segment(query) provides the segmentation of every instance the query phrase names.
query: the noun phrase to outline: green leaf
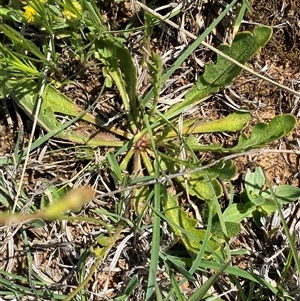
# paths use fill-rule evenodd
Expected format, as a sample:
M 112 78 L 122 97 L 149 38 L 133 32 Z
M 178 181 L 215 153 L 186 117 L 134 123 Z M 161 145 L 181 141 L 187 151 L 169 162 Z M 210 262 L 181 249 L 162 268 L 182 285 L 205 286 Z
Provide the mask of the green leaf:
M 200 199 L 208 201 L 212 199 L 215 195 L 218 199 L 223 193 L 222 187 L 217 179 L 218 177 L 222 181 L 231 179 L 236 173 L 237 169 L 231 160 L 225 162 L 223 161 L 218 162 L 215 166 L 205 170 L 206 171 L 200 171 L 192 173 L 184 177 L 178 177 L 177 179 L 181 184 L 184 188 L 187 184 L 188 191 L 190 195 L 195 196 Z M 207 174 L 209 178 L 214 189 L 214 194 L 212 194 L 210 187 L 203 176 Z
M 258 206 L 257 210 L 262 213 L 269 215 L 270 215 L 275 212 L 276 208 L 277 210 L 274 200 L 266 198 L 265 200 L 264 198 L 264 201 L 262 205 Z
M 152 114 L 156 108 L 159 99 L 159 95 L 161 90 L 162 80 L 162 73 L 163 69 L 162 65 L 162 61 L 160 57 L 157 53 L 153 52 L 152 51 L 151 56 L 152 62 L 148 61 L 147 63 L 149 71 L 149 74 L 151 78 L 150 81 L 153 88 L 153 97 L 152 106 L 150 114 Z
M 166 219 L 170 227 L 176 236 L 179 237 L 182 243 L 185 247 L 187 251 L 192 255 L 190 256 L 196 257 L 201 247 L 201 242 L 204 238 L 207 230 L 201 229 L 196 229 L 198 221 L 190 216 L 182 209 L 179 206 L 177 199 L 168 193 L 166 198 L 163 199 L 162 205 Z M 209 240 L 208 245 L 212 250 L 217 251 L 220 249 L 220 245 L 212 240 Z M 210 255 L 210 249 L 206 250 L 206 255 Z
M 251 195 L 259 195 L 265 183 L 265 177 L 261 167 L 257 167 L 254 172 L 250 172 L 252 171 L 248 170 L 245 176 L 245 188 L 247 191 L 248 196 Z
M 205 300 L 203 299 L 207 292 L 208 290 L 212 288 L 214 284 L 230 264 L 230 260 L 229 262 L 225 263 L 218 271 L 217 273 L 213 275 L 192 294 L 187 300 L 188 301 L 192 301 Z M 216 300 L 215 298 L 214 296 L 214 300 Z
M 109 133 L 108 130 L 123 136 L 127 134 L 113 126 L 105 127 L 104 122 L 83 110 L 82 108 L 76 105 L 68 98 L 51 86 L 47 85 L 43 94 L 41 106 L 38 118 L 38 124 L 48 132 L 55 132 L 56 136 L 62 139 L 71 141 L 80 144 L 85 144 L 97 146 L 121 146 L 123 143 L 115 136 Z M 11 88 L 10 95 L 17 105 L 32 119 L 35 113 L 37 96 L 40 88 L 34 81 L 27 81 L 25 82 L 19 82 L 12 87 Z M 90 123 L 104 128 L 104 131 L 94 131 L 90 128 L 91 133 L 83 130 L 80 127 L 72 129 L 64 129 L 64 124 L 57 119 L 56 115 L 74 116 L 75 118 L 82 119 Z
M 190 195 L 195 196 L 200 199 L 210 201 L 216 194 L 216 197 L 220 197 L 223 193 L 222 187 L 218 181 L 217 178 L 222 181 L 231 179 L 236 173 L 237 169 L 231 160 L 225 161 L 220 160 L 216 165 L 204 171 L 200 171 L 194 172 L 186 176 L 181 176 L 177 177 L 177 181 L 181 184 L 184 189 L 187 188 Z M 177 165 L 172 162 L 172 158 L 168 159 L 164 158 L 161 158 L 161 166 L 165 165 L 167 170 L 171 173 L 176 171 Z M 205 179 L 204 175 L 208 175 L 209 178 L 214 189 L 214 194 L 212 194 L 210 187 Z M 189 168 L 198 167 L 193 164 L 189 166 Z
M 253 173 L 249 170 L 248 170 L 245 177 L 245 193 L 242 195 L 246 195 L 248 200 L 254 204 L 254 205 L 259 206 L 263 204 L 265 200 L 260 194 L 261 194 L 261 190 L 262 190 L 265 183 L 265 177 L 261 167 L 257 167 Z
M 239 203 L 235 203 L 227 207 L 225 211 L 223 213 L 224 221 L 227 222 L 233 222 L 237 223 L 241 222 L 244 218 L 253 216 L 252 215 L 252 212 L 256 210 L 256 206 L 249 202 L 245 204 Z
M 237 235 L 240 231 L 240 224 L 236 222 L 227 221 L 225 223 L 227 234 L 227 238 L 231 238 Z M 219 221 L 212 223 L 212 229 L 211 229 L 214 239 L 221 242 L 226 238 L 225 234 L 223 233 L 221 225 Z
M 255 206 L 260 206 L 264 204 L 265 200 L 262 196 L 258 195 L 251 195 L 250 194 L 249 199 Z
M 136 88 L 137 80 L 136 69 L 133 62 L 132 57 L 129 51 L 123 44 L 112 38 L 97 40 L 95 44 L 96 48 L 96 52 L 95 54 L 96 58 L 102 61 L 107 68 L 106 70 L 114 81 L 118 89 L 122 99 L 126 111 L 132 111 L 132 115 L 128 115 L 130 122 L 133 122 L 132 118 L 136 118 L 138 116 L 137 109 L 138 106 L 136 94 Z
M 202 123 L 192 128 L 192 133 L 201 133 L 222 132 L 236 132 L 241 130 L 246 126 L 248 122 L 251 118 L 251 114 L 248 112 L 243 112 L 237 111 L 223 118 L 211 121 L 205 122 Z
M 216 63 L 211 63 L 206 66 L 204 74 L 199 78 L 195 86 L 188 91 L 183 102 L 173 106 L 165 115 L 166 119 L 179 114 L 189 106 L 200 102 L 210 95 L 215 93 L 223 86 L 231 84 L 234 78 L 238 76 L 241 73 L 242 69 L 224 58 L 218 55 Z M 247 32 L 238 33 L 235 38 L 231 46 L 225 45 L 218 46 L 218 49 L 229 56 L 243 64 L 244 64 L 266 44 L 270 38 L 272 31 L 270 27 L 260 26 L 256 26 L 253 33 Z
M 250 137 L 247 137 L 244 133 L 240 135 L 238 142 L 236 146 L 230 149 L 230 152 L 240 152 L 248 150 L 255 148 L 259 148 L 263 147 L 267 144 L 288 135 L 294 128 L 296 124 L 296 118 L 292 115 L 288 114 L 284 114 L 279 116 L 274 117 L 269 123 L 270 124 L 260 122 L 256 124 L 253 129 Z
M 235 176 L 237 172 L 237 168 L 234 164 L 233 161 L 229 160 L 226 161 L 220 160 L 217 164 L 209 169 L 209 177 L 212 178 L 217 178 L 221 181 L 224 181 L 229 180 Z
M 187 188 L 190 195 L 195 196 L 200 199 L 202 200 L 206 200 L 208 201 L 212 199 L 214 195 L 211 191 L 209 186 L 203 176 L 201 172 L 194 172 L 196 173 L 189 174 L 188 177 L 187 182 L 184 177 L 178 177 L 177 179 L 180 184 L 184 187 L 185 187 L 185 183 L 187 183 Z M 223 192 L 222 187 L 219 182 L 215 179 L 211 179 L 211 183 L 214 189 L 217 198 L 221 196 Z
M 297 187 L 290 185 L 281 185 L 277 187 L 276 186 L 275 194 L 278 202 L 282 204 L 286 204 L 292 202 L 293 202 L 300 198 L 300 189 Z M 272 195 L 269 189 L 265 191 L 263 191 L 261 195 L 266 198 L 272 198 Z
M 13 28 L 5 24 L 0 24 L 0 30 L 9 38 L 10 38 L 13 43 L 32 53 L 33 54 L 44 63 L 47 64 L 51 64 L 45 58 L 45 56 L 39 49 L 31 40 L 24 38 L 24 36 Z
M 220 132 L 236 132 L 242 130 L 246 126 L 248 122 L 251 118 L 251 113 L 242 111 L 237 111 L 223 118 L 206 122 L 197 123 L 194 119 L 186 121 L 183 125 L 183 129 L 181 133 L 182 135 L 195 134 L 205 133 Z M 169 138 L 178 136 L 178 130 L 176 131 L 172 131 L 166 136 Z

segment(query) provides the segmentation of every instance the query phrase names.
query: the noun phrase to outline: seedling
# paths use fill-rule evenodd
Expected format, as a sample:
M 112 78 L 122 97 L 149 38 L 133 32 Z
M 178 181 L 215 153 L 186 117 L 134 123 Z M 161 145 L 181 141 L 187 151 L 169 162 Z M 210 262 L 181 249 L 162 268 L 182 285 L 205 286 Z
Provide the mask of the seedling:
M 136 75 L 136 69 L 130 53 L 122 43 L 112 35 L 108 34 L 94 41 L 95 56 L 103 65 L 103 72 L 110 81 L 114 82 L 119 90 L 126 116 L 127 123 L 121 127 L 116 124 L 108 124 L 83 110 L 49 84 L 44 91 L 42 105 L 39 116 L 39 123 L 46 131 L 55 133 L 59 137 L 76 143 L 94 146 L 109 146 L 117 148 L 114 154 L 109 154 L 112 174 L 117 186 L 129 185 L 143 180 L 145 176 L 154 178 L 154 161 L 159 162 L 161 173 L 175 172 L 182 168 L 191 168 L 202 164 L 195 154 L 196 151 L 207 151 L 223 153 L 238 152 L 261 147 L 288 134 L 295 127 L 295 117 L 287 114 L 275 117 L 269 124 L 257 123 L 249 137 L 244 134 L 240 135 L 237 145 L 231 148 L 225 148 L 222 144 L 210 145 L 199 145 L 196 136 L 201 133 L 226 132 L 237 132 L 242 130 L 251 118 L 251 114 L 246 109 L 232 113 L 222 119 L 203 122 L 194 119 L 184 120 L 179 128 L 178 121 L 182 113 L 205 100 L 210 95 L 217 92 L 220 88 L 231 83 L 236 76 L 240 74 L 242 69 L 218 55 L 216 63 L 210 63 L 205 69 L 204 73 L 193 87 L 187 92 L 183 101 L 172 106 L 162 114 L 156 107 L 162 83 L 167 78 L 162 70 L 162 63 L 157 53 L 152 53 L 148 66 L 150 70 L 150 76 L 153 88 L 144 98 L 140 98 L 136 93 L 137 80 Z M 185 178 L 179 177 L 178 181 L 188 194 L 201 200 L 210 201 L 215 197 L 219 198 L 223 192 L 218 179 L 229 180 L 236 174 L 236 168 L 230 161 L 202 172 L 196 172 Z M 267 27 L 255 27 L 253 34 L 246 32 L 237 34 L 231 46 L 221 45 L 218 49 L 244 64 L 263 46 L 267 43 L 271 35 L 271 29 Z M 15 85 L 11 83 L 9 87 L 11 97 L 29 116 L 33 116 L 38 85 L 33 81 L 25 81 Z M 169 191 L 162 201 L 162 210 L 169 210 L 168 218 L 177 224 L 177 228 L 194 232 L 195 223 L 192 218 L 183 213 L 179 207 L 178 201 Z M 100 130 L 87 134 L 79 130 L 67 128 L 56 118 L 58 114 L 76 117 L 81 113 L 82 119 L 97 126 Z M 139 216 L 144 213 L 150 198 L 150 190 L 145 186 L 135 189 L 131 194 L 131 205 Z M 203 234 L 197 237 L 199 231 L 205 234 L 205 230 L 200 230 L 194 233 L 194 240 L 199 241 L 203 240 Z M 191 240 L 180 238 L 188 250 L 192 244 Z M 144 101 L 149 95 L 153 95 L 152 101 Z M 192 251 L 195 255 L 201 244 L 197 242 L 198 247 Z M 183 150 L 186 158 L 181 158 Z M 174 209 L 170 208 L 170 203 L 174 205 Z M 215 250 L 220 249 L 214 244 Z M 209 184 L 205 178 L 209 178 Z
M 245 181 L 244 179 L 245 187 L 242 196 L 243 203 L 235 204 L 232 205 L 227 208 L 224 213 L 224 219 L 232 221 L 239 222 L 246 217 L 253 217 L 257 225 L 261 225 L 259 220 L 263 216 L 271 215 L 277 209 L 276 205 L 276 201 L 280 204 L 284 205 L 295 201 L 300 198 L 300 189 L 291 185 L 281 185 L 270 188 L 266 188 L 266 181 L 262 167 L 257 167 L 253 173 L 249 169 L 245 176 Z

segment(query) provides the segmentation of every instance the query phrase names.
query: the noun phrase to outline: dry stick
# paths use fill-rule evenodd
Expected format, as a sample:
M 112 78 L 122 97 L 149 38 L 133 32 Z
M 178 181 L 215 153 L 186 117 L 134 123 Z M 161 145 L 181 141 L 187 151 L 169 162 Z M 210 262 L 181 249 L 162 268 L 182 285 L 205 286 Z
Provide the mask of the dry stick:
M 196 172 L 202 171 L 206 169 L 210 168 L 214 166 L 220 162 L 229 160 L 244 156 L 253 155 L 253 154 L 262 155 L 268 153 L 287 153 L 291 154 L 300 155 L 300 151 L 287 150 L 257 149 L 253 149 L 255 150 L 246 151 L 241 153 L 235 154 L 231 154 L 220 159 L 212 163 L 189 170 L 187 170 L 165 176 L 160 177 L 160 178 L 147 181 L 136 184 L 125 188 L 121 188 L 116 190 L 105 193 L 101 193 L 100 197 L 102 198 L 124 192 L 126 191 L 135 189 L 143 186 L 147 186 L 165 182 L 175 178 Z
M 298 92 L 285 86 L 278 83 L 254 71 L 250 68 L 240 63 L 209 44 L 203 41 L 200 43 L 207 48 L 213 51 L 243 69 L 257 77 L 266 81 L 269 83 L 290 93 L 300 97 L 300 92 Z M 136 4 L 141 7 L 146 11 L 152 14 L 157 17 L 164 22 L 177 29 L 184 33 L 189 37 L 195 40 L 197 39 L 197 37 L 188 31 L 181 27 L 175 23 L 169 20 L 165 17 L 151 9 L 142 3 L 136 0 Z

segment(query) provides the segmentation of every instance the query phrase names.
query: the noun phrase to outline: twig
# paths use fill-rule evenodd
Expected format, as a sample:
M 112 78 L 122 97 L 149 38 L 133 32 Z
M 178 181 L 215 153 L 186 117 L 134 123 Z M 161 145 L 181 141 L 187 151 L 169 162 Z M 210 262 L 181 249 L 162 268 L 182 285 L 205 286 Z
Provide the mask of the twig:
M 160 177 L 160 178 L 147 181 L 143 182 L 130 186 L 105 193 L 101 193 L 100 198 L 110 196 L 121 193 L 126 191 L 135 189 L 143 186 L 147 186 L 165 182 L 175 178 L 196 172 L 202 171 L 212 167 L 222 161 L 226 161 L 240 157 L 247 156 L 255 154 L 258 156 L 268 153 L 287 153 L 291 154 L 300 155 L 300 151 L 286 150 L 259 149 L 247 151 L 241 153 L 235 154 L 231 154 L 204 166 L 198 167 L 190 170 L 186 170 L 176 173 L 165 176 Z

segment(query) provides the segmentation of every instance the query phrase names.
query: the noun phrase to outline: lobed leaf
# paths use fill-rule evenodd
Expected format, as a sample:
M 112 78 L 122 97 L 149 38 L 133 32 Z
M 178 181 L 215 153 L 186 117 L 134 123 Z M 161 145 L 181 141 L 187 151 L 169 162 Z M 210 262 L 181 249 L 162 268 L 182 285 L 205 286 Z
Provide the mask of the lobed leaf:
M 255 148 L 259 148 L 263 147 L 267 144 L 288 135 L 294 128 L 296 124 L 296 119 L 293 115 L 289 114 L 284 114 L 279 116 L 274 117 L 269 123 L 269 124 L 261 122 L 255 124 L 250 137 L 247 137 L 245 133 L 241 134 L 238 140 L 238 144 L 234 147 L 230 149 L 230 152 L 240 152 L 248 150 Z
M 191 105 L 194 105 L 204 100 L 208 96 L 217 92 L 222 87 L 231 84 L 234 78 L 238 76 L 241 73 L 242 69 L 226 59 L 218 55 L 217 56 L 217 63 L 211 63 L 206 66 L 204 74 L 199 78 L 195 86 L 188 91 L 183 102 L 174 106 L 164 114 L 167 119 L 171 116 L 178 115 Z M 243 64 L 244 64 L 268 42 L 272 34 L 272 30 L 270 27 L 258 26 L 254 29 L 253 34 L 246 32 L 238 33 L 235 38 L 231 46 L 225 45 L 218 46 L 218 49 L 232 58 Z

